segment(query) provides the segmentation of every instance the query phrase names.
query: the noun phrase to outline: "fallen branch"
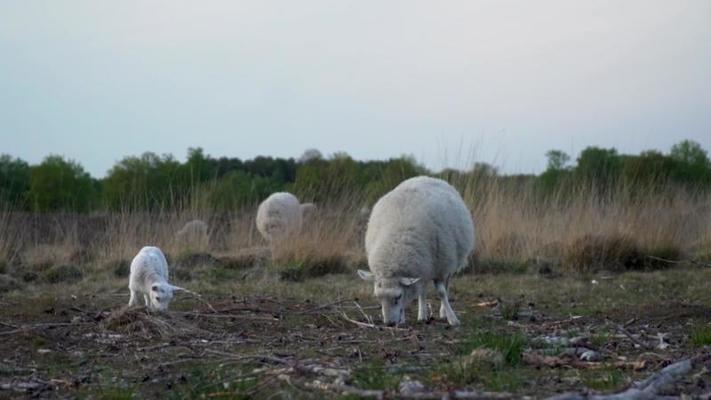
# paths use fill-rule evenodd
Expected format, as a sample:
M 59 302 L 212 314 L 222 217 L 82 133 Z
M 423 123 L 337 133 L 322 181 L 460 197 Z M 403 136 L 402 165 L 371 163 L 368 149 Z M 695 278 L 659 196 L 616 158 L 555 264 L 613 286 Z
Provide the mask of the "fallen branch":
M 549 400 L 581 400 L 585 399 L 598 400 L 614 400 L 637 399 L 654 399 L 677 398 L 676 396 L 672 397 L 659 395 L 659 392 L 675 382 L 692 371 L 694 365 L 698 358 L 693 359 L 686 359 L 670 365 L 666 367 L 642 381 L 635 383 L 627 390 L 616 394 L 604 395 L 578 394 L 579 393 L 566 394 L 550 397 Z
M 372 323 L 365 323 L 358 321 L 349 318 L 345 312 L 342 312 L 342 317 L 347 321 L 357 325 L 361 327 L 381 330 L 384 329 L 395 331 L 409 331 L 408 329 L 395 327 L 386 326 L 382 326 L 376 325 Z

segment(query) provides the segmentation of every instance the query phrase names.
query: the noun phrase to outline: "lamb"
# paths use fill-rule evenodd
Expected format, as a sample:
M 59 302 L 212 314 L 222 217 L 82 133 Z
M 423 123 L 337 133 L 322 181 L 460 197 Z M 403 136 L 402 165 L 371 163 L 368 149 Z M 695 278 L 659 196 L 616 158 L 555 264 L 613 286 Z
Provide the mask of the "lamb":
M 206 246 L 209 241 L 207 224 L 204 221 L 197 219 L 188 222 L 176 233 L 176 237 L 183 245 L 190 246 L 197 246 L 201 247 Z
M 158 247 L 147 246 L 142 248 L 134 258 L 130 266 L 129 284 L 130 294 L 129 307 L 137 305 L 139 301 L 139 296 L 142 295 L 146 306 L 153 311 L 166 311 L 172 298 L 174 292 L 179 290 L 186 291 L 185 289 L 172 285 L 168 283 L 168 265 L 165 257 L 163 253 Z
M 273 244 L 298 234 L 301 228 L 303 218 L 302 213 L 302 208 L 298 200 L 293 194 L 285 192 L 279 192 L 271 195 L 259 205 L 256 220 L 256 224 L 259 231 L 265 239 Z
M 365 244 L 370 271 L 358 270 L 359 277 L 374 284 L 374 293 L 381 303 L 383 322 L 388 325 L 405 323 L 404 309 L 417 296 L 419 305 L 417 321 L 427 321 L 426 284 L 432 280 L 441 303 L 439 317 L 447 320 L 450 325 L 458 325 L 459 321 L 451 307 L 448 297 L 448 289 L 451 276 L 466 265 L 467 259 L 474 247 L 474 225 L 470 213 L 458 192 L 444 180 L 420 176 L 405 181 L 378 200 L 373 208 L 366 231 Z

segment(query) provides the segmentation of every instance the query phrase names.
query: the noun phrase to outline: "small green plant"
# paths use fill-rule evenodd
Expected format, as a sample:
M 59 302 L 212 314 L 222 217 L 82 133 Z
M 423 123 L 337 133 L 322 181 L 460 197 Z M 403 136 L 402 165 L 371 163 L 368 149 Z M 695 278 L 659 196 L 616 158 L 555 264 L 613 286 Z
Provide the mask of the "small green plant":
M 711 327 L 707 325 L 695 327 L 691 334 L 691 341 L 693 345 L 700 347 L 711 345 Z
M 398 377 L 391 374 L 386 371 L 382 362 L 372 362 L 355 370 L 353 374 L 353 382 L 356 387 L 363 389 L 371 389 L 375 390 L 392 389 L 396 387 L 399 381 Z
M 483 347 L 499 351 L 504 357 L 505 362 L 511 366 L 515 366 L 520 363 L 524 347 L 526 342 L 524 337 L 518 334 L 512 335 L 503 333 L 487 332 L 479 332 L 474 334 L 464 341 L 461 349 L 461 353 L 466 355 L 470 354 L 472 350 Z
M 611 391 L 617 389 L 624 383 L 625 379 L 623 374 L 619 370 L 610 368 L 612 369 L 605 369 L 598 372 L 594 375 L 583 378 L 583 382 L 588 388 L 600 391 Z
M 213 369 L 206 369 L 203 367 L 194 367 L 189 373 L 184 375 L 184 382 L 174 387 L 170 397 L 174 399 L 195 398 L 225 398 L 241 400 L 253 398 L 255 389 L 259 382 L 259 378 L 252 376 L 242 376 L 239 371 L 226 370 L 220 367 Z
M 504 320 L 513 321 L 518 319 L 518 315 L 519 311 L 521 305 L 520 302 L 503 302 L 500 306 L 501 315 Z
M 603 346 L 608 343 L 610 335 L 609 332 L 599 332 L 601 333 L 596 334 L 591 337 L 591 342 L 594 346 L 599 348 L 599 347 Z

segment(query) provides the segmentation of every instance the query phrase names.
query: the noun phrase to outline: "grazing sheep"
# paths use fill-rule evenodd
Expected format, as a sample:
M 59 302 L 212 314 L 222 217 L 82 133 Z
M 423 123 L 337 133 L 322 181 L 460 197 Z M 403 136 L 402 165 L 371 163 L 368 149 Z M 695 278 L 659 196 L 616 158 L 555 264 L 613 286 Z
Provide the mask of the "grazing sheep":
M 302 205 L 301 203 L 302 220 L 304 221 L 311 220 L 315 215 L 318 209 L 316 205 L 313 203 L 303 203 Z
M 181 244 L 188 246 L 205 246 L 209 242 L 208 231 L 208 226 L 204 221 L 196 219 L 188 222 L 175 234 Z
M 284 192 L 279 192 L 271 195 L 259 205 L 256 220 L 256 224 L 259 231 L 266 240 L 272 243 L 286 239 L 298 234 L 301 229 L 302 221 L 302 208 L 297 198 L 292 194 Z
M 426 293 L 426 284 L 432 280 L 441 303 L 439 315 L 447 320 L 450 325 L 458 325 L 459 321 L 449 303 L 448 290 L 450 278 L 465 265 L 474 245 L 474 227 L 471 215 L 458 192 L 443 180 L 427 177 L 415 177 L 405 181 L 378 200 L 373 208 L 368 225 L 365 241 L 369 267 L 372 272 L 358 270 L 359 277 L 375 284 L 374 294 L 380 301 L 382 306 L 383 322 L 389 325 L 404 323 L 404 308 L 416 296 L 419 304 L 418 321 L 427 320 Z
M 137 305 L 140 297 L 142 295 L 146 306 L 153 311 L 166 311 L 172 298 L 175 290 L 186 290 L 168 283 L 168 265 L 165 257 L 163 253 L 158 247 L 147 246 L 142 248 L 134 258 L 130 266 L 129 286 L 130 294 L 129 307 Z

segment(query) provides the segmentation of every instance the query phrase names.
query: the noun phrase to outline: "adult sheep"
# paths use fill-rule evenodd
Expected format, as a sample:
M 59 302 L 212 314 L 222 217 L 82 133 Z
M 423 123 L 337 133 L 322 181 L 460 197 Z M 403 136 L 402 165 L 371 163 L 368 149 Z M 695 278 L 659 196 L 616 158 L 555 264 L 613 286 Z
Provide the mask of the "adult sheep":
M 298 199 L 293 194 L 285 192 L 279 192 L 271 195 L 259 205 L 256 220 L 256 224 L 259 231 L 266 240 L 272 243 L 286 239 L 298 234 L 301 229 L 303 216 L 301 206 Z
M 129 286 L 130 292 L 129 307 L 137 305 L 140 297 L 143 297 L 146 306 L 153 311 L 166 311 L 172 299 L 174 292 L 180 290 L 187 291 L 185 289 L 169 284 L 167 279 L 169 278 L 167 261 L 163 253 L 158 247 L 147 246 L 142 248 L 132 261 L 130 267 Z
M 404 309 L 414 297 L 418 298 L 418 321 L 427 320 L 426 293 L 426 284 L 432 280 L 441 303 L 439 315 L 447 320 L 450 325 L 458 325 L 459 321 L 451 307 L 448 297 L 448 289 L 451 276 L 465 266 L 474 245 L 474 227 L 471 215 L 458 192 L 443 180 L 422 176 L 406 180 L 381 198 L 374 206 L 367 227 L 365 243 L 369 267 L 372 272 L 358 270 L 359 276 L 366 281 L 374 282 L 374 293 L 381 303 L 384 323 L 390 325 L 405 323 Z
M 177 238 L 182 245 L 190 247 L 193 246 L 203 247 L 207 245 L 209 241 L 208 230 L 208 226 L 204 221 L 197 219 L 187 222 L 176 234 Z

